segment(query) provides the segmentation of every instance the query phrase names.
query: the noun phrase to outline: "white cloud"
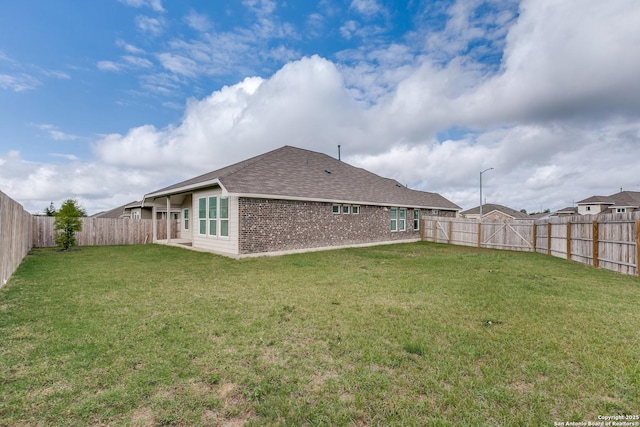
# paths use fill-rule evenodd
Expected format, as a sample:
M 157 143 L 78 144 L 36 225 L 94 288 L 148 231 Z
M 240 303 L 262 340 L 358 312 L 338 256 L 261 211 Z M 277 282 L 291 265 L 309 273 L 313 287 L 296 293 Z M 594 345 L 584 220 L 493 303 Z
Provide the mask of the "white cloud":
M 380 13 L 384 10 L 376 0 L 352 0 L 350 8 L 355 10 L 359 13 L 363 15 L 369 17 Z
M 126 62 L 126 63 L 135 68 L 149 68 L 153 67 L 153 63 L 147 59 L 145 58 L 138 57 L 129 55 L 126 55 L 121 58 Z
M 199 65 L 193 60 L 187 57 L 169 53 L 160 53 L 158 58 L 164 68 L 176 74 L 190 77 L 194 77 L 199 74 Z
M 162 5 L 162 0 L 118 0 L 122 3 L 128 6 L 138 8 L 144 7 L 148 7 L 157 12 L 163 12 L 165 11 Z
M 358 29 L 359 25 L 356 21 L 352 20 L 349 20 L 343 24 L 340 28 L 340 32 L 343 38 L 350 40 L 354 35 Z
M 76 198 L 90 214 L 115 207 L 139 198 L 160 179 L 161 174 L 147 173 L 90 162 L 86 163 L 75 161 L 72 156 L 64 155 L 64 163 L 44 163 L 30 162 L 23 159 L 18 151 L 13 150 L 0 155 L 0 186 L 7 195 L 21 202 L 29 212 L 40 213 L 52 202 L 58 206 L 60 202 L 68 198 Z
M 151 34 L 155 36 L 160 35 L 163 31 L 163 27 L 164 25 L 162 19 L 146 16 L 140 15 L 135 18 L 137 28 L 142 32 Z
M 314 56 L 288 62 L 268 78 L 250 77 L 187 103 L 181 123 L 161 128 L 143 124 L 123 133 L 100 137 L 93 145 L 95 161 L 83 163 L 70 159 L 61 165 L 31 164 L 12 152 L 0 156 L 0 186 L 47 207 L 51 194 L 79 194 L 94 206 L 116 200 L 105 195 L 117 193 L 121 205 L 161 186 L 289 144 L 335 155 L 340 143 L 344 160 L 419 189 L 439 192 L 466 209 L 478 205 L 478 171 L 491 167 L 495 168 L 483 176 L 483 192 L 488 201 L 530 211 L 561 208 L 594 194 L 611 194 L 622 188 L 640 191 L 637 164 L 640 148 L 640 57 L 632 54 L 640 43 L 640 10 L 629 0 L 615 2 L 556 0 L 522 0 L 518 16 L 512 12 L 510 0 L 490 3 L 505 6 L 485 15 L 482 22 L 474 21 L 480 1 L 459 1 L 446 10 L 449 21 L 439 33 L 415 34 L 424 49 L 416 56 L 415 46 L 397 43 L 372 49 L 354 49 L 337 56 L 339 63 Z M 273 37 L 284 32 L 267 24 L 257 30 L 211 34 L 195 40 L 171 40 L 168 51 L 156 55 L 166 72 L 139 78 L 144 89 L 171 94 L 187 79 L 231 69 L 250 75 L 251 65 L 260 63 L 260 55 L 273 55 L 283 61 L 295 53 L 284 43 L 257 53 L 262 44 L 251 37 Z M 490 40 L 489 50 L 505 53 L 495 68 L 479 62 L 471 46 L 478 40 Z M 276 4 L 254 0 L 243 4 L 268 16 Z M 104 61 L 104 69 L 137 63 L 123 58 L 121 64 Z M 345 35 L 356 36 L 360 29 L 355 20 Z M 130 58 L 143 58 L 139 51 Z
M 137 55 L 144 54 L 145 52 L 143 49 L 139 48 L 134 45 L 127 43 L 123 40 L 119 39 L 116 41 L 116 45 L 123 48 L 126 52 Z
M 522 1 L 519 19 L 508 34 L 501 73 L 482 86 L 459 107 L 465 110 L 470 122 L 491 123 L 495 121 L 533 119 L 542 120 L 588 116 L 593 117 L 622 114 L 637 115 L 640 105 L 640 87 L 637 83 L 637 77 L 640 73 L 640 56 L 631 54 L 640 43 L 640 32 L 637 25 L 640 20 L 640 10 L 634 0 L 623 0 L 611 3 L 540 0 L 532 1 Z M 490 105 L 482 111 L 475 107 L 480 105 Z
M 203 14 L 200 14 L 192 10 L 185 18 L 185 20 L 190 27 L 197 31 L 202 32 L 207 32 L 212 28 L 212 24 L 207 16 Z
M 116 72 L 120 71 L 124 68 L 123 64 L 121 64 L 111 61 L 99 61 L 96 65 L 99 70 L 104 71 L 109 71 Z
M 27 74 L 21 73 L 16 75 L 0 74 L 0 88 L 5 89 L 13 90 L 15 92 L 21 92 L 35 89 L 42 84 L 39 79 Z

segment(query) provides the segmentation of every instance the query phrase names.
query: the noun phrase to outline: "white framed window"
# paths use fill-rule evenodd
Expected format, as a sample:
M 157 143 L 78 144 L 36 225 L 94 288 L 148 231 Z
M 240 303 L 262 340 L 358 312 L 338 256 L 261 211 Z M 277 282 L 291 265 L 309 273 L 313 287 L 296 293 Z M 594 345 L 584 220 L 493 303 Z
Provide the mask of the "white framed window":
M 586 211 L 590 211 L 591 210 L 591 206 L 587 206 L 586 209 Z
M 619 213 L 624 213 L 626 212 L 626 208 L 616 208 L 616 212 Z
M 398 221 L 398 231 L 405 231 L 406 229 L 406 209 L 401 207 L 398 211 L 399 216 Z
M 341 210 L 340 205 L 338 204 L 333 204 L 332 209 L 333 214 L 340 214 Z
M 356 215 L 360 213 L 360 206 L 356 205 L 354 205 L 353 207 L 352 205 L 351 211 L 352 209 L 352 214 Z
M 350 214 L 350 205 L 342 205 L 342 214 Z
M 199 233 L 201 235 L 213 237 L 229 237 L 229 198 L 221 196 L 210 196 L 204 197 L 198 199 L 198 211 Z
M 219 206 L 220 228 L 220 236 L 225 237 L 229 236 L 229 197 L 219 197 Z
M 183 211 L 183 226 L 184 230 L 189 230 L 189 209 L 187 208 L 186 207 Z
M 414 209 L 413 212 L 413 229 L 417 231 L 418 230 L 420 229 L 420 210 L 418 209 Z
M 209 236 L 216 236 L 218 227 L 218 205 L 216 196 L 212 196 L 208 198 L 208 210 L 209 232 Z
M 131 213 L 131 218 L 134 219 L 140 219 L 140 212 L 137 210 L 133 210 Z
M 391 208 L 390 211 L 390 217 L 391 221 L 390 226 L 390 230 L 393 232 L 398 231 L 398 209 L 396 208 Z
M 207 199 L 203 197 L 198 199 L 198 209 L 199 231 L 199 235 L 207 235 Z

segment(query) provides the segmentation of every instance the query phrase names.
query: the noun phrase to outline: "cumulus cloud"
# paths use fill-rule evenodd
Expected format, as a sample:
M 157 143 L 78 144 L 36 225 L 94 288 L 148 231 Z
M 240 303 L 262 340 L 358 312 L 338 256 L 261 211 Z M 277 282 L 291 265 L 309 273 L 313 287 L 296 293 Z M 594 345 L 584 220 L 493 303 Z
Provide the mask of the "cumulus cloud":
M 526 0 L 521 3 L 519 19 L 509 32 L 505 49 L 502 72 L 478 88 L 476 92 L 464 100 L 466 105 L 458 104 L 468 117 L 467 121 L 482 124 L 508 120 L 548 120 L 552 118 L 591 117 L 608 116 L 620 114 L 636 116 L 640 107 L 640 87 L 637 83 L 637 76 L 640 69 L 640 56 L 631 54 L 640 43 L 640 33 L 636 24 L 640 21 L 640 10 L 634 0 L 623 0 L 605 4 L 595 1 L 587 2 Z M 481 112 L 477 105 L 489 106 Z
M 126 135 L 110 135 L 95 143 L 94 150 L 101 160 L 111 164 L 124 164 L 131 167 L 154 168 L 179 164 L 182 168 L 194 171 L 223 166 L 225 162 L 240 160 L 245 157 L 256 154 L 255 147 L 270 149 L 287 144 L 332 151 L 338 142 L 350 139 L 353 145 L 360 131 L 355 103 L 350 100 L 340 73 L 333 63 L 315 56 L 288 64 L 269 79 L 249 78 L 240 83 L 215 92 L 203 100 L 192 100 L 188 105 L 181 126 L 159 130 L 151 126 L 144 126 L 133 129 Z M 363 139 L 360 145 L 366 145 Z
M 97 207 L 107 202 L 107 194 L 120 194 L 121 204 L 170 183 L 236 162 L 287 144 L 335 155 L 341 144 L 343 160 L 418 189 L 438 192 L 467 209 L 478 204 L 479 170 L 495 168 L 483 176 L 483 193 L 487 201 L 529 211 L 561 208 L 594 194 L 611 194 L 622 188 L 640 191 L 640 182 L 637 178 L 637 158 L 640 153 L 640 57 L 632 54 L 640 43 L 640 11 L 631 0 L 612 2 L 588 1 L 522 0 L 516 12 L 510 0 L 497 0 L 491 4 L 505 5 L 486 14 L 483 22 L 472 21 L 481 1 L 461 1 L 444 10 L 448 22 L 438 31 L 413 35 L 414 45 L 398 43 L 364 51 L 343 52 L 334 60 L 313 56 L 290 61 L 270 76 L 248 78 L 187 102 L 181 122 L 163 127 L 142 124 L 124 133 L 100 136 L 93 142 L 94 161 L 84 163 L 71 159 L 59 165 L 32 164 L 21 159 L 16 151 L 0 155 L 0 185 L 10 193 L 23 192 L 46 207 L 52 194 L 78 194 Z M 172 40 L 169 51 L 155 55 L 166 72 L 141 78 L 144 89 L 170 93 L 186 79 L 239 66 L 231 56 L 249 58 L 256 45 L 250 37 L 263 31 L 241 33 L 215 33 L 197 40 Z M 248 0 L 243 5 L 268 18 L 274 12 L 275 2 Z M 494 65 L 478 62 L 477 40 L 488 40 L 485 52 L 500 52 Z M 284 46 L 273 52 L 283 58 L 295 54 Z M 344 34 L 353 36 L 359 28 L 356 22 Z M 130 52 L 132 58 L 142 58 L 141 53 Z M 137 64 L 124 58 L 121 64 Z
M 58 204 L 63 200 L 71 197 L 76 199 L 91 213 L 112 208 L 140 198 L 160 177 L 160 173 L 143 173 L 139 171 L 90 162 L 80 162 L 71 155 L 53 155 L 65 159 L 65 163 L 49 163 L 31 162 L 23 159 L 19 151 L 13 150 L 6 153 L 0 153 L 0 189 L 14 199 L 23 200 L 24 208 L 33 213 L 40 213 L 52 202 Z

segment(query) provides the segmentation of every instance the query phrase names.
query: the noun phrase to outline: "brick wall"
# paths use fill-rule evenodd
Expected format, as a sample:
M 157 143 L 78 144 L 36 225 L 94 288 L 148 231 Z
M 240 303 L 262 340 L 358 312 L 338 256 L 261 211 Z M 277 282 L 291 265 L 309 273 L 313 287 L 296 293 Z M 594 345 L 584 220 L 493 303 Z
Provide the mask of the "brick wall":
M 361 205 L 359 214 L 334 214 L 330 203 L 276 200 L 266 199 L 239 198 L 239 215 L 240 227 L 239 244 L 240 254 L 258 253 L 324 247 L 414 239 L 420 239 L 420 232 L 413 230 L 413 209 L 407 209 L 406 232 L 390 232 L 390 213 L 388 208 Z

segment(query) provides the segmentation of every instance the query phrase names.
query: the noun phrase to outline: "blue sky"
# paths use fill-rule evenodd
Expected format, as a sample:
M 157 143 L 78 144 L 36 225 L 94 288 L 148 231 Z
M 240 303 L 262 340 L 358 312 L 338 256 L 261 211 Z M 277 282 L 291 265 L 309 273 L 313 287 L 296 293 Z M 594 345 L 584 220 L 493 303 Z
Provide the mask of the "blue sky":
M 438 192 L 466 209 L 478 205 L 478 171 L 493 167 L 483 178 L 483 193 L 487 201 L 530 211 L 562 208 L 595 194 L 609 195 L 622 189 L 640 191 L 638 156 L 640 152 L 640 57 L 636 55 L 640 41 L 640 5 L 634 0 L 601 1 L 589 0 L 460 0 L 440 1 L 324 0 L 316 2 L 261 0 L 227 1 L 100 0 L 90 1 L 0 2 L 0 189 L 34 212 L 73 196 L 91 213 L 124 204 L 160 187 L 287 144 L 335 155 L 339 143 L 345 161 L 422 190 Z

